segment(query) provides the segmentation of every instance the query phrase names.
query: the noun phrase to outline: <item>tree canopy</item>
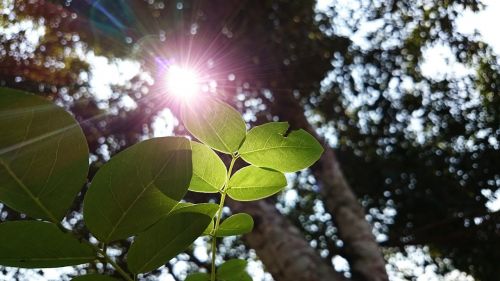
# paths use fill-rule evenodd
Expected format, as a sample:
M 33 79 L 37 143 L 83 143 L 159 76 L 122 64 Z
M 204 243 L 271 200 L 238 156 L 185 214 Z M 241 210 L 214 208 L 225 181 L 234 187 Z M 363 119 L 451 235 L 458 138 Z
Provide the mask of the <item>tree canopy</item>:
M 264 222 L 273 221 L 289 239 L 287 245 L 303 249 L 304 258 L 316 264 L 314 280 L 386 280 L 386 267 L 379 256 L 387 260 L 414 247 L 427 249 L 428 261 L 442 275 L 456 268 L 480 280 L 496 280 L 500 273 L 499 212 L 488 207 L 500 185 L 500 94 L 500 67 L 497 55 L 477 34 L 463 34 L 457 28 L 457 19 L 466 11 L 478 12 L 485 7 L 477 0 L 403 1 L 333 1 L 327 9 L 318 10 L 315 1 L 239 1 L 235 0 L 123 1 L 14 1 L 2 2 L 0 41 L 0 85 L 35 92 L 69 109 L 83 128 L 91 153 L 90 180 L 109 157 L 154 134 L 153 122 L 166 107 L 178 118 L 186 111 L 164 96 L 163 74 L 172 61 L 194 66 L 201 73 L 209 91 L 217 92 L 218 97 L 235 106 L 254 126 L 271 121 L 289 121 L 290 129 L 283 123 L 272 123 L 291 140 L 296 128 L 302 128 L 319 137 L 326 151 L 321 161 L 295 176 L 293 185 L 297 198 L 291 203 L 282 197 L 253 205 L 254 214 Z M 112 96 L 102 99 L 91 86 L 92 66 L 88 60 L 89 54 L 107 57 L 110 61 L 131 60 L 139 63 L 141 71 L 129 81 L 112 86 Z M 245 247 L 253 248 L 275 280 L 292 280 L 289 276 L 304 276 L 308 269 L 290 268 L 290 275 L 281 271 L 285 267 L 272 259 L 281 250 L 272 247 L 274 227 L 255 221 L 255 233 L 245 236 Z M 455 61 L 466 69 L 465 74 L 427 75 L 424 70 L 426 49 L 444 45 Z M 214 150 L 231 153 L 237 141 L 214 141 Z M 336 273 L 332 260 L 338 256 L 347 259 L 348 269 Z M 88 236 L 79 221 L 81 210 L 75 209 L 73 227 Z M 207 263 L 190 254 L 189 263 L 194 268 L 204 268 Z M 19 216 L 3 206 L 1 221 Z M 240 251 L 226 251 L 225 256 L 236 257 L 243 255 Z M 184 126 L 174 126 L 177 134 L 188 134 Z M 243 207 L 235 203 L 229 206 L 236 211 Z M 251 163 L 260 161 L 242 153 Z M 285 167 L 282 172 L 296 171 L 295 167 Z M 269 238 L 267 245 L 259 235 Z

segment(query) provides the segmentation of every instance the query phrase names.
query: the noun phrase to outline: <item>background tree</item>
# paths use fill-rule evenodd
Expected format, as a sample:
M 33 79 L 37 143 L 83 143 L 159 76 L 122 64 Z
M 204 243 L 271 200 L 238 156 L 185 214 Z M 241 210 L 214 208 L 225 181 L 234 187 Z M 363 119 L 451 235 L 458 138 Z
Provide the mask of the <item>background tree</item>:
M 326 151 L 318 164 L 298 175 L 295 187 L 299 196 L 292 209 L 286 201 L 266 201 L 243 206 L 233 202 L 231 208 L 250 212 L 256 219 L 255 231 L 245 237 L 246 246 L 253 248 L 275 280 L 387 280 L 384 258 L 388 259 L 410 245 L 427 246 L 432 262 L 443 274 L 457 267 L 481 280 L 494 280 L 500 273 L 495 261 L 499 260 L 499 216 L 485 205 L 500 185 L 498 139 L 500 132 L 499 64 L 495 52 L 476 35 L 464 35 L 457 31 L 456 20 L 464 11 L 478 11 L 483 7 L 479 1 L 354 1 L 349 5 L 334 1 L 328 10 L 315 10 L 315 1 L 284 1 L 36 1 L 4 1 L 0 38 L 1 84 L 43 94 L 70 109 L 83 125 L 92 153 L 93 167 L 89 179 L 109 156 L 153 133 L 153 119 L 167 106 L 176 115 L 177 109 L 165 97 L 162 83 L 165 64 L 173 60 L 193 65 L 210 80 L 216 81 L 220 97 L 240 108 L 256 124 L 275 119 L 289 120 L 292 127 L 302 127 L 322 138 Z M 91 52 L 113 59 L 129 58 L 140 62 L 141 72 L 128 83 L 114 87 L 112 96 L 105 101 L 93 94 L 89 84 L 90 69 L 84 54 Z M 426 76 L 422 69 L 425 49 L 439 45 L 449 48 L 455 60 L 469 69 L 465 75 Z M 332 266 L 332 258 L 342 256 L 349 262 L 349 271 L 337 273 Z M 38 42 L 31 40 L 29 34 L 38 28 L 45 29 Z M 17 216 L 3 207 L 1 220 Z M 207 266 L 191 254 L 192 267 Z M 183 127 L 176 127 L 176 133 L 185 134 Z M 133 100 L 133 106 L 124 106 L 126 100 Z M 228 256 L 243 253 L 227 251 Z M 81 229 L 77 219 L 74 228 Z M 383 256 L 377 243 L 383 246 Z M 356 38 L 361 32 L 363 41 Z M 359 30 L 367 26 L 370 31 Z

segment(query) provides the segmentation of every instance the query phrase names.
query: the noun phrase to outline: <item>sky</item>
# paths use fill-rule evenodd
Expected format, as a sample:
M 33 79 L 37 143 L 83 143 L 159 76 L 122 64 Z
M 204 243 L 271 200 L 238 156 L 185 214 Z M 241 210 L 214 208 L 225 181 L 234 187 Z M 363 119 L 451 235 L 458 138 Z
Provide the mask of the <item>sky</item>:
M 478 13 L 474 13 L 470 11 L 466 11 L 463 15 L 460 16 L 457 22 L 457 30 L 466 34 L 471 34 L 478 30 L 484 40 L 483 41 L 489 44 L 497 54 L 500 54 L 500 36 L 498 36 L 498 28 L 500 25 L 500 19 L 497 18 L 500 14 L 500 1 L 496 0 L 483 0 L 483 2 L 486 6 L 485 10 Z M 460 76 L 471 71 L 463 66 L 456 62 L 456 59 L 452 57 L 451 51 L 447 48 L 443 46 L 436 46 L 425 51 L 425 54 L 427 58 L 427 62 L 421 67 L 425 75 L 437 77 L 447 73 L 453 73 Z
M 458 29 L 465 33 L 471 33 L 475 30 L 478 30 L 481 34 L 485 42 L 489 43 L 494 49 L 496 53 L 500 53 L 500 38 L 499 34 L 500 20 L 500 1 L 496 0 L 483 0 L 483 3 L 487 5 L 486 9 L 478 13 L 468 12 L 461 16 L 461 18 L 458 22 Z
M 496 0 L 482 0 L 486 7 L 485 9 L 477 13 L 468 10 L 464 14 L 460 15 L 457 21 L 457 30 L 466 34 L 471 34 L 477 30 L 482 35 L 483 41 L 489 44 L 496 53 L 500 54 L 500 38 L 498 30 L 500 26 L 500 1 Z M 422 65 L 422 69 L 425 75 L 434 76 L 452 72 L 459 75 L 464 74 L 469 71 L 457 63 L 451 56 L 451 52 L 446 48 L 442 46 L 436 46 L 426 50 L 425 55 L 428 61 Z M 372 24 L 371 23 L 364 26 L 360 26 L 358 32 L 350 36 L 358 45 L 364 46 L 363 34 L 377 27 L 376 23 Z M 322 10 L 327 9 L 332 0 L 318 0 L 317 9 Z M 337 6 L 353 7 L 354 2 L 347 0 L 336 0 Z

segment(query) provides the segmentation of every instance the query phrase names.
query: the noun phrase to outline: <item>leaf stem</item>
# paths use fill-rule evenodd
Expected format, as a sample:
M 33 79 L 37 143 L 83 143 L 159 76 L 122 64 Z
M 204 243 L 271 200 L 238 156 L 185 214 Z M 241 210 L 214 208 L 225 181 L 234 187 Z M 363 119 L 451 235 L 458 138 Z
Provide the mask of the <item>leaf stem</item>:
M 111 257 L 107 255 L 106 251 L 102 249 L 98 246 L 93 244 L 89 241 L 85 239 L 78 234 L 63 226 L 61 222 L 54 220 L 52 222 L 57 225 L 58 228 L 65 233 L 69 233 L 75 236 L 77 236 L 78 239 L 91 247 L 105 259 L 108 263 L 112 265 L 119 274 L 127 281 L 134 281 L 126 271 L 122 268 L 115 262 L 113 261 Z M 106 244 L 104 244 L 104 249 L 106 249 Z
M 211 271 L 211 281 L 215 281 L 215 273 L 216 273 L 215 269 L 215 265 L 216 249 L 217 245 L 216 242 L 216 238 L 215 234 L 212 238 L 212 246 L 211 250 L 212 254 Z
M 224 191 L 227 187 L 232 171 L 233 168 L 236 161 L 239 157 L 239 155 L 233 155 L 232 158 L 227 174 L 226 179 L 226 181 L 224 185 L 223 189 Z
M 128 281 L 135 281 L 130 277 L 131 276 L 127 273 L 110 257 L 106 253 L 96 246 L 90 243 L 88 244 L 91 244 L 95 248 L 97 252 L 101 254 L 105 260 L 113 266 L 120 275 L 122 275 L 123 278 Z
M 107 245 L 106 243 L 102 243 L 102 251 L 107 254 Z M 106 271 L 107 264 L 106 260 L 103 264 L 103 269 L 105 273 Z
M 227 172 L 226 179 L 223 187 L 221 191 L 221 197 L 218 210 L 216 214 L 216 220 L 214 228 L 211 233 L 212 239 L 212 245 L 211 249 L 212 255 L 211 270 L 211 281 L 215 281 L 216 273 L 215 263 L 217 247 L 217 233 L 222 215 L 225 201 L 228 183 L 235 163 L 239 156 L 233 154 L 229 168 Z

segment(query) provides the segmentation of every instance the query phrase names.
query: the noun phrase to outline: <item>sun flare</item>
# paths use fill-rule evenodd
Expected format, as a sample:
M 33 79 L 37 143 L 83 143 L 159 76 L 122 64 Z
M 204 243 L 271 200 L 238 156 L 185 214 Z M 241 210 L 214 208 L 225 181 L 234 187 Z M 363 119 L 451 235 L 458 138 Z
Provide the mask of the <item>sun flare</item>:
M 167 72 L 166 77 L 167 86 L 169 94 L 181 99 L 186 100 L 192 99 L 199 91 L 199 78 L 197 73 L 193 70 L 188 68 L 184 68 L 176 65 L 170 66 Z

